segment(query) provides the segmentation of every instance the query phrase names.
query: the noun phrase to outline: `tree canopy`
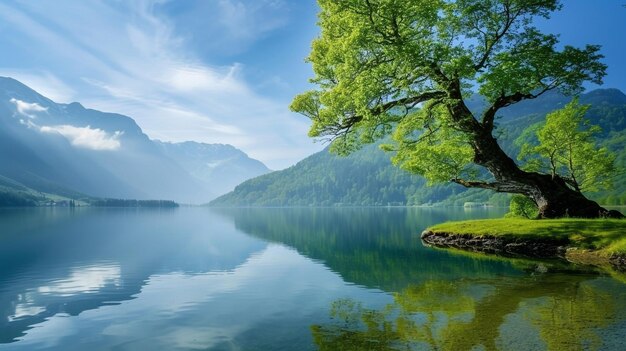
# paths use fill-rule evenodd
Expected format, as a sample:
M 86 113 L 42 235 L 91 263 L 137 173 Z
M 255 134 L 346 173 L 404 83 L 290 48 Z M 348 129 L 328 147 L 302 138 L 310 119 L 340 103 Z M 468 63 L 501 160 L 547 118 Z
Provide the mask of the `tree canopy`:
M 471 141 L 465 136 L 481 130 L 492 131 L 497 110 L 519 101 L 533 98 L 549 90 L 557 88 L 569 93 L 580 93 L 582 81 L 601 82 L 606 66 L 600 62 L 599 47 L 591 44 L 582 49 L 569 46 L 558 49 L 557 35 L 541 33 L 531 21 L 536 16 L 549 17 L 551 12 L 560 8 L 559 2 L 554 0 L 512 0 L 504 1 L 462 0 L 458 1 L 416 0 L 350 0 L 342 1 L 320 0 L 319 24 L 322 29 L 321 36 L 314 40 L 309 58 L 315 73 L 312 81 L 318 88 L 297 96 L 290 107 L 313 120 L 309 136 L 332 139 L 335 152 L 346 153 L 396 130 L 398 163 L 433 180 L 449 180 L 451 174 L 461 175 L 472 160 Z M 486 97 L 491 105 L 478 117 L 464 111 L 460 116 L 450 107 L 458 100 L 468 96 L 475 91 Z M 416 155 L 432 154 L 427 162 L 417 165 L 407 161 Z M 445 172 L 431 172 L 425 165 L 434 162 L 447 165 Z M 417 112 L 413 111 L 428 100 Z

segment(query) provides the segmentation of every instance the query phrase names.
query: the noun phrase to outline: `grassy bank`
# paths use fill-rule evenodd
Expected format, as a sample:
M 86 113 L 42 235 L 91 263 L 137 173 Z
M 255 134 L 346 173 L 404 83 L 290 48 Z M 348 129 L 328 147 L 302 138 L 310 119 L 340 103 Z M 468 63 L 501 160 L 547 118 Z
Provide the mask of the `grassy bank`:
M 531 241 L 536 239 L 560 241 L 567 240 L 571 248 L 594 250 L 597 254 L 608 255 L 617 254 L 626 255 L 626 220 L 600 219 L 570 219 L 536 220 L 503 218 L 503 219 L 476 220 L 445 223 L 433 226 L 427 230 L 435 234 L 462 235 L 467 235 L 475 237 L 501 237 L 508 240 L 516 240 Z

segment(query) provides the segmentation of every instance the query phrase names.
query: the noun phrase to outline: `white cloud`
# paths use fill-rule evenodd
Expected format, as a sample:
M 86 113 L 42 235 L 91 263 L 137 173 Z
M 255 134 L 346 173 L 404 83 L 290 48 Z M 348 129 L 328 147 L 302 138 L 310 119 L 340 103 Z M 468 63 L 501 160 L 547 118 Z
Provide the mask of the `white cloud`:
M 228 67 L 221 72 L 216 70 L 212 70 L 205 67 L 199 67 L 187 66 L 183 64 L 179 66 L 173 66 L 171 71 L 164 82 L 181 92 L 204 91 L 209 91 L 227 93 L 235 93 L 245 91 L 246 87 L 242 83 L 236 76 L 242 65 L 236 64 Z
M 31 103 L 25 102 L 19 99 L 11 98 L 10 102 L 14 104 L 18 113 L 29 118 L 33 119 L 37 118 L 35 113 L 41 112 L 45 112 L 48 110 L 37 103 Z
M 69 140 L 72 145 L 76 147 L 94 150 L 118 150 L 121 146 L 120 138 L 124 133 L 120 131 L 115 131 L 112 135 L 103 130 L 98 128 L 91 128 L 90 126 L 82 127 L 78 127 L 70 125 L 46 126 L 41 126 L 31 121 L 37 118 L 36 113 L 43 112 L 47 112 L 48 108 L 42 106 L 37 103 L 30 103 L 11 97 L 10 102 L 14 104 L 18 113 L 23 116 L 28 117 L 28 119 L 20 119 L 20 122 L 30 128 L 36 129 L 43 133 L 54 134 L 59 134 Z
M 98 128 L 82 127 L 77 127 L 69 125 L 60 125 L 58 126 L 43 126 L 38 129 L 43 133 L 57 133 L 69 140 L 72 145 L 77 147 L 82 148 L 100 151 L 103 150 L 118 150 L 121 146 L 120 137 L 123 133 L 119 131 L 114 132 L 112 135 L 103 130 Z

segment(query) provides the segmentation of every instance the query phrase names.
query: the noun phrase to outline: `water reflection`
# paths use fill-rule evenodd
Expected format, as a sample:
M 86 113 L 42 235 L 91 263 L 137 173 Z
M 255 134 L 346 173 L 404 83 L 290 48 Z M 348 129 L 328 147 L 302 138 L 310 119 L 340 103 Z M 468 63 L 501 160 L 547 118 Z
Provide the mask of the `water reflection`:
M 619 349 L 623 339 L 626 304 L 623 285 L 607 278 L 557 274 L 519 279 L 446 281 L 433 280 L 410 286 L 394 295 L 394 302 L 378 309 L 367 308 L 360 302 L 350 298 L 338 300 L 332 303 L 330 311 L 331 323 L 313 325 L 311 329 L 316 344 L 320 350 L 548 350 L 582 350 Z M 611 325 L 619 329 L 610 330 Z
M 233 219 L 237 229 L 261 239 L 288 245 L 307 257 L 320 261 L 342 276 L 346 281 L 370 288 L 377 288 L 386 291 L 398 291 L 413 283 L 434 278 L 449 280 L 470 276 L 489 276 L 510 275 L 517 276 L 524 273 L 510 261 L 494 259 L 480 260 L 422 247 L 420 236 L 421 231 L 430 225 L 448 220 L 502 216 L 502 210 L 496 209 L 473 211 L 469 212 L 463 209 L 399 208 L 384 209 L 368 208 L 306 208 L 272 209 L 253 208 L 249 209 L 223 209 L 219 212 Z
M 214 211 L 201 208 L 183 208 L 174 210 L 96 209 L 56 209 L 0 210 L 0 349 L 21 350 L 55 349 L 66 350 L 137 350 L 174 349 L 239 350 L 392 349 L 400 347 L 449 349 L 470 347 L 512 349 L 522 344 L 535 349 L 563 347 L 566 338 L 586 347 L 614 347 L 626 332 L 623 317 L 624 285 L 594 272 L 584 272 L 563 263 L 500 259 L 493 257 L 463 255 L 422 247 L 418 236 L 424 227 L 443 220 L 497 216 L 502 212 L 423 209 L 247 209 Z
M 306 256 L 322 262 L 345 280 L 372 289 L 381 289 L 392 294 L 394 302 L 378 308 L 363 307 L 372 303 L 367 300 L 360 301 L 351 297 L 338 299 L 329 304 L 331 323 L 312 325 L 312 335 L 319 350 L 481 350 L 569 350 L 610 349 L 618 347 L 626 330 L 625 304 L 626 286 L 591 268 L 571 265 L 564 262 L 511 259 L 425 248 L 420 244 L 419 234 L 427 225 L 446 220 L 495 216 L 499 213 L 410 209 L 319 209 L 250 209 L 224 212 L 233 217 L 237 228 L 262 239 L 287 244 Z
M 135 298 L 119 302 L 119 304 L 87 309 L 74 316 L 64 313 L 58 313 L 37 324 L 7 349 L 24 350 L 51 349 L 65 350 L 139 350 L 180 349 L 235 350 L 239 349 L 284 350 L 314 350 L 308 324 L 325 319 L 325 307 L 342 293 L 372 301 L 388 302 L 388 297 L 378 292 L 362 291 L 356 287 L 346 287 L 344 282 L 322 265 L 314 263 L 284 246 L 273 244 L 254 254 L 245 262 L 232 270 L 191 274 L 180 272 L 161 273 L 150 276 Z
M 61 297 L 74 295 L 82 293 L 96 293 L 108 286 L 120 287 L 121 279 L 120 265 L 112 264 L 110 265 L 92 266 L 73 268 L 68 278 L 52 282 L 48 285 L 42 286 L 37 288 L 37 292 L 43 295 L 56 295 Z
M 124 301 L 134 299 L 155 275 L 177 272 L 191 275 L 209 272 L 228 272 L 242 264 L 253 254 L 266 248 L 267 244 L 236 232 L 228 222 L 216 221 L 204 211 L 101 209 L 79 209 L 72 211 L 64 209 L 0 210 L 0 224 L 2 228 L 0 235 L 0 344 L 15 341 L 35 325 L 57 315 L 77 316 L 85 311 L 109 305 L 117 305 Z

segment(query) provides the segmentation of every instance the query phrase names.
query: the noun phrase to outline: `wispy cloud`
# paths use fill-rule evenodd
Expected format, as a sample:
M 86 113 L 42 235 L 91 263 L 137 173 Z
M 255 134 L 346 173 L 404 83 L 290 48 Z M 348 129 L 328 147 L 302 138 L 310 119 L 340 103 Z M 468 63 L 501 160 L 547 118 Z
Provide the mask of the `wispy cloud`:
M 99 151 L 111 151 L 118 150 L 121 146 L 120 137 L 123 133 L 119 131 L 110 134 L 103 130 L 98 128 L 91 128 L 90 126 L 82 127 L 77 127 L 70 125 L 61 125 L 57 126 L 43 126 L 38 129 L 43 133 L 57 133 L 69 140 L 72 145 L 76 147 Z
M 37 103 L 30 103 L 14 98 L 10 98 L 10 102 L 14 104 L 16 108 L 17 112 L 23 116 L 33 119 L 36 119 L 36 112 L 44 112 L 48 110 Z
M 276 101 L 255 90 L 246 75 L 246 66 L 238 62 L 212 59 L 202 51 L 209 47 L 216 52 L 240 51 L 285 24 L 288 13 L 285 2 L 276 0 L 244 1 L 238 0 L 200 1 L 186 8 L 183 15 L 173 18 L 166 13 L 165 8 L 174 4 L 167 1 L 142 1 L 116 2 L 95 0 L 82 2 L 59 1 L 0 4 L 0 20 L 10 24 L 19 36 L 14 46 L 26 56 L 46 54 L 45 62 L 37 60 L 36 75 L 16 67 L 0 67 L 0 74 L 9 71 L 16 77 L 54 99 L 61 97 L 81 101 L 87 107 L 126 114 L 134 118 L 149 136 L 168 141 L 194 140 L 212 143 L 229 143 L 241 148 L 253 157 L 259 158 L 275 169 L 287 166 L 317 149 L 306 137 L 307 122 L 287 111 L 288 101 Z M 194 23 L 191 19 L 199 21 L 196 27 L 185 27 Z M 202 37 L 207 45 L 198 45 Z M 201 38 L 191 37 L 197 32 Z

